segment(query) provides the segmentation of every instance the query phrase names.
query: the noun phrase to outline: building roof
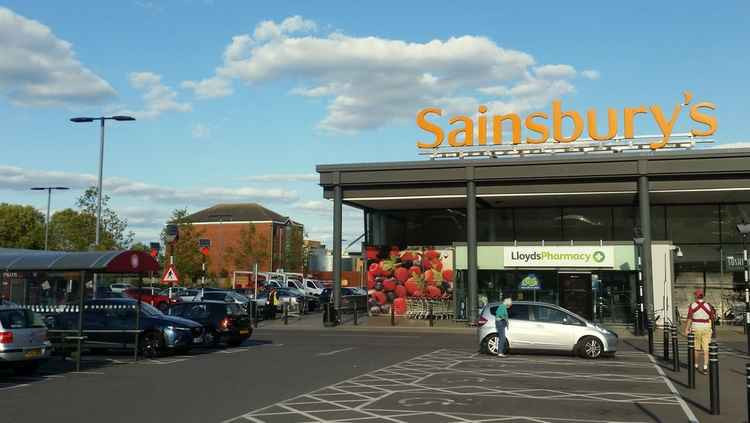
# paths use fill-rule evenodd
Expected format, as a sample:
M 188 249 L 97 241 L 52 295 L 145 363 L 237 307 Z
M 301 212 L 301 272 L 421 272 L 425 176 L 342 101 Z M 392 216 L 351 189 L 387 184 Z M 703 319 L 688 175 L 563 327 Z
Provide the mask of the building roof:
M 192 214 L 186 217 L 185 220 L 192 223 L 225 222 L 235 222 L 270 221 L 286 223 L 290 218 L 279 214 L 256 203 L 227 203 L 225 204 L 219 204 Z
M 94 251 L 72 252 L 12 249 L 0 248 L 0 271 L 94 271 L 100 273 L 137 273 L 154 272 L 159 270 L 159 264 L 148 253 L 135 251 Z

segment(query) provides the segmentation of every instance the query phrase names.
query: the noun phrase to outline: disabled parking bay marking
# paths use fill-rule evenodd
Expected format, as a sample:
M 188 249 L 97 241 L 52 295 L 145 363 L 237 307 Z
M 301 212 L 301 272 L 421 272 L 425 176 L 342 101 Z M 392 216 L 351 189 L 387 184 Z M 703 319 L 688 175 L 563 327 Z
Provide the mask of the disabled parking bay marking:
M 443 349 L 374 371 L 229 419 L 224 423 L 325 422 L 390 422 L 394 423 L 433 422 L 468 422 L 511 421 L 545 423 L 589 423 L 610 421 L 627 422 L 645 422 L 658 418 L 664 421 L 684 421 L 686 414 L 678 398 L 649 363 L 638 360 L 603 360 L 599 363 L 585 360 L 547 357 L 508 356 L 508 360 L 485 356 L 474 356 L 472 352 Z M 580 365 L 572 369 L 574 362 Z

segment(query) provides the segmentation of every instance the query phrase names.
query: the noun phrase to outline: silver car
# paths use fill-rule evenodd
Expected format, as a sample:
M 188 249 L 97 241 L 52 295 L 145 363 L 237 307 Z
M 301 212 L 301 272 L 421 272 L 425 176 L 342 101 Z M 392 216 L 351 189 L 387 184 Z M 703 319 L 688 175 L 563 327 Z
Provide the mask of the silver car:
M 509 322 L 507 330 L 507 349 L 562 351 L 569 351 L 586 358 L 595 359 L 604 354 L 613 354 L 617 351 L 618 337 L 614 332 L 587 320 L 561 307 L 552 304 L 537 302 L 518 301 L 513 303 L 509 311 Z M 482 309 L 478 322 L 478 339 L 481 351 L 486 353 L 498 354 L 498 339 L 495 324 L 495 312 L 499 303 L 490 303 Z
M 44 359 L 49 358 L 51 351 L 51 344 L 47 339 L 47 329 L 40 316 L 13 303 L 2 301 L 0 305 L 0 367 L 10 367 L 21 373 L 34 373 Z

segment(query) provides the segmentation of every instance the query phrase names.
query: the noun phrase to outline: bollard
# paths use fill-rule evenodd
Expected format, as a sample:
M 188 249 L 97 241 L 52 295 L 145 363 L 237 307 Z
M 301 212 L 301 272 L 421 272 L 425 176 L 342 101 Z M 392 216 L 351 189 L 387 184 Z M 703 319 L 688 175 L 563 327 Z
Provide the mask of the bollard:
M 648 319 L 647 323 L 648 335 L 648 347 L 649 355 L 653 355 L 654 351 L 654 338 L 653 323 L 651 319 Z
M 640 323 L 641 317 L 638 309 L 637 306 L 634 312 L 634 335 L 638 337 L 641 336 L 641 321 Z
M 679 346 L 678 342 L 679 342 L 677 334 L 677 329 L 676 325 L 672 325 L 671 331 L 672 343 L 672 348 L 673 372 L 680 372 L 679 353 Z
M 692 331 L 688 334 L 687 353 L 688 377 L 688 389 L 695 389 L 695 354 L 694 350 L 695 338 L 694 334 Z
M 289 303 L 286 303 L 286 302 L 282 305 L 283 309 L 283 315 L 284 325 L 288 325 L 288 315 Z
M 428 304 L 428 312 L 429 326 L 432 327 L 434 326 L 433 304 L 431 301 L 430 301 Z
M 358 325 L 358 312 L 357 301 L 355 300 L 356 301 L 352 301 L 353 309 L 353 323 L 355 326 Z
M 746 363 L 746 386 L 747 406 L 747 410 L 748 422 L 750 422 L 750 363 Z
M 710 389 L 710 413 L 713 415 L 720 415 L 719 390 L 719 374 L 718 351 L 718 345 L 713 340 L 709 345 L 709 367 Z
M 669 336 L 669 324 L 665 321 L 663 325 L 663 357 L 664 361 L 668 361 L 669 359 L 669 347 L 670 343 Z
M 394 308 L 392 305 L 390 308 L 390 316 L 391 326 L 395 326 L 395 321 Z

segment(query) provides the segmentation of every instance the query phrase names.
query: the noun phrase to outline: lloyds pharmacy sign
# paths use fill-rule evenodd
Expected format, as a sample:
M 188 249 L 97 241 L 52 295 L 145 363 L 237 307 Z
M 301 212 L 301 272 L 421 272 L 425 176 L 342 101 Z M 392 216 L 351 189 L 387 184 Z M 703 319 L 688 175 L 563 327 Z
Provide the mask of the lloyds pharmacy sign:
M 529 268 L 544 267 L 567 268 L 579 267 L 586 268 L 614 268 L 614 247 L 572 246 L 518 246 L 504 248 L 504 267 L 520 267 Z

